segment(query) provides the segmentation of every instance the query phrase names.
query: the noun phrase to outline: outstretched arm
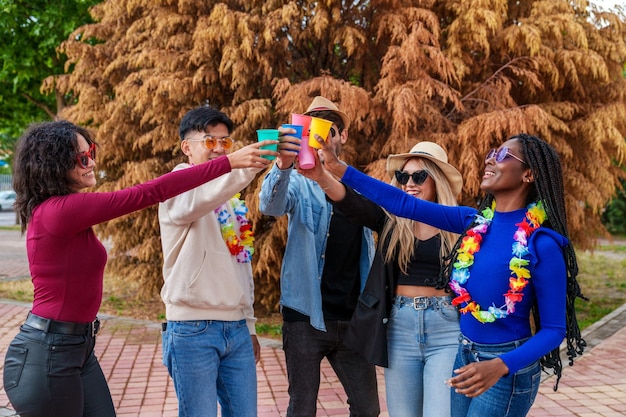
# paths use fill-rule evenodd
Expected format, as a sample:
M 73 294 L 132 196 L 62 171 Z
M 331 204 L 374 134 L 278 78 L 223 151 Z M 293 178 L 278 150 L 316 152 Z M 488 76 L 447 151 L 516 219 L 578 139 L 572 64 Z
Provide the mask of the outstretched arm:
M 270 156 L 270 155 L 277 156 L 279 153 L 266 149 L 260 149 L 261 146 L 273 143 L 278 143 L 278 141 L 267 141 L 263 142 L 256 142 L 246 146 L 232 153 L 227 155 L 230 165 L 232 169 L 241 168 L 252 168 L 265 167 L 269 165 L 271 161 L 263 157 L 263 155 Z
M 398 188 L 367 175 L 340 161 L 329 146 L 318 138 L 325 164 L 325 168 L 334 175 L 340 178 L 342 183 L 350 187 L 396 216 L 408 218 L 431 225 L 440 229 L 458 233 L 464 232 L 465 228 L 476 212 L 474 208 L 459 206 L 446 206 L 415 198 Z
M 325 168 L 321 162 L 318 154 L 314 151 L 315 161 L 315 166 L 310 169 L 305 169 L 299 168 L 298 173 L 312 180 L 316 181 L 332 201 L 340 201 L 344 199 L 346 194 L 345 186 L 338 180 Z

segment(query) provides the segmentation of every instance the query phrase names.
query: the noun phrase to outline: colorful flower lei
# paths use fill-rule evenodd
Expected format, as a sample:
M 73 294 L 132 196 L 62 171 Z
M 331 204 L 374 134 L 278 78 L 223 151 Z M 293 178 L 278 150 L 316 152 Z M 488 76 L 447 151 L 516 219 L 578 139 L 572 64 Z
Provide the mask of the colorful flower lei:
M 487 311 L 481 310 L 481 306 L 477 302 L 473 301 L 468 291 L 463 286 L 470 277 L 469 268 L 473 265 L 475 254 L 479 252 L 483 236 L 487 231 L 494 217 L 495 205 L 495 200 L 491 207 L 485 208 L 481 214 L 476 214 L 476 225 L 467 231 L 457 252 L 458 254 L 452 273 L 449 285 L 458 296 L 452 300 L 452 305 L 459 305 L 465 303 L 464 307 L 460 308 L 460 312 L 464 314 L 471 312 L 474 317 L 482 323 L 489 323 L 507 316 L 515 311 L 515 304 L 523 299 L 524 295 L 522 291 L 528 284 L 531 277 L 530 271 L 527 267 L 530 261 L 523 257 L 529 254 L 528 239 L 533 232 L 541 226 L 547 216 L 541 201 L 529 204 L 523 221 L 515 225 L 519 227 L 513 237 L 512 253 L 513 255 L 509 263 L 511 274 L 509 281 L 509 291 L 504 295 L 505 303 L 502 307 L 490 306 Z
M 251 226 L 245 216 L 248 211 L 244 201 L 239 199 L 240 192 L 226 203 L 215 210 L 216 215 L 221 227 L 221 234 L 231 254 L 236 257 L 237 261 L 241 263 L 246 263 L 251 261 L 254 250 L 253 244 L 254 240 L 254 235 Z M 240 225 L 239 232 L 239 236 L 235 233 L 234 226 L 227 205 L 230 205 Z

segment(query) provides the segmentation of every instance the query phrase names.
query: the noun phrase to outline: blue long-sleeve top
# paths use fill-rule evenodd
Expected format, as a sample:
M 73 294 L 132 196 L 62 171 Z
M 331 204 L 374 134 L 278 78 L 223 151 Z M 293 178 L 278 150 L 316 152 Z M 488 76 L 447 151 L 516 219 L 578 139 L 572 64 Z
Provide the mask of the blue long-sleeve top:
M 529 321 L 531 307 L 536 299 L 540 315 L 540 330 L 521 346 L 500 356 L 512 374 L 536 361 L 559 345 L 565 336 L 566 322 L 566 268 L 562 249 L 568 242 L 565 237 L 546 227 L 540 227 L 528 239 L 530 282 L 523 291 L 523 299 L 515 304 L 515 312 L 491 323 L 481 323 L 470 314 L 461 314 L 460 325 L 463 335 L 474 342 L 486 344 L 499 344 L 530 337 L 532 333 Z M 497 205 L 493 220 L 483 238 L 479 251 L 474 256 L 474 263 L 470 268 L 470 277 L 464 286 L 483 310 L 494 304 L 498 307 L 504 305 L 504 295 L 509 289 L 509 262 L 512 256 L 513 235 L 517 229 L 516 224 L 524 219 L 526 209 L 509 212 L 497 212 Z M 394 214 L 429 224 L 435 227 L 457 233 L 463 233 L 475 217 L 477 209 L 463 206 L 445 206 L 418 199 L 396 188 L 368 176 L 349 166 L 341 181 Z

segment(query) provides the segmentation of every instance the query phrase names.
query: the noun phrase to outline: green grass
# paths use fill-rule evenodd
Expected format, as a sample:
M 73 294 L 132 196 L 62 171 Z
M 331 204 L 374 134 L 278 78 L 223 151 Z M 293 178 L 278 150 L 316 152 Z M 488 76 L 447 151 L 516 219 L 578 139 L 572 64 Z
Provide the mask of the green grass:
M 262 337 L 277 338 L 282 338 L 282 325 L 273 323 L 259 323 L 257 322 L 255 326 L 256 328 L 257 335 Z
M 576 299 L 576 307 L 577 317 L 581 328 L 585 328 L 599 320 L 622 305 L 626 302 L 626 256 L 622 256 L 622 259 L 615 259 L 607 254 L 596 251 L 593 255 L 589 253 L 578 253 L 579 271 L 578 281 L 583 294 L 588 300 Z M 606 246 L 599 250 L 625 255 L 626 249 L 621 245 L 617 250 L 610 249 Z
M 597 250 L 600 251 L 606 251 L 624 254 L 626 254 L 626 245 L 600 245 Z
M 116 311 L 116 315 L 123 315 L 127 307 L 127 303 L 124 299 L 114 296 L 108 296 L 104 302 L 108 302 L 109 306 Z
M 0 226 L 0 230 L 17 230 L 17 231 L 21 230 L 21 226 L 19 225 L 15 225 L 11 226 Z

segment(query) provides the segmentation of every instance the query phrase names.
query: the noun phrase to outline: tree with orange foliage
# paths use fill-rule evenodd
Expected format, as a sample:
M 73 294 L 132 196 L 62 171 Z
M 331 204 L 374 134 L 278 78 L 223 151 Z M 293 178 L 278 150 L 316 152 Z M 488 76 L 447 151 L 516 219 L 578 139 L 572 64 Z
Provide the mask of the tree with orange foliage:
M 229 114 L 238 126 L 234 132 L 240 146 L 255 140 L 255 129 L 287 123 L 291 112 L 303 112 L 313 96 L 322 95 L 338 103 L 353 121 L 350 131 L 351 142 L 344 150 L 344 160 L 382 179 L 387 154 L 404 152 L 418 140 L 435 141 L 445 148 L 465 179 L 463 201 L 472 204 L 478 199 L 481 170 L 486 152 L 514 133 L 525 132 L 544 138 L 559 152 L 564 169 L 570 232 L 576 244 L 586 249 L 603 230 L 600 211 L 617 191 L 626 155 L 626 80 L 623 74 L 626 57 L 626 19 L 623 13 L 588 10 L 586 0 L 453 0 L 291 1 L 107 0 L 90 10 L 96 23 L 80 27 L 59 49 L 69 57 L 68 74 L 56 81 L 56 87 L 75 98 L 75 104 L 65 109 L 61 116 L 96 130 L 100 146 L 98 166 L 102 174 L 100 190 L 118 189 L 166 173 L 177 163 L 177 125 L 184 112 L 205 101 Z M 109 271 L 141 282 L 146 295 L 161 285 L 161 253 L 155 208 L 102 225 L 98 232 L 114 241 Z M 286 231 L 286 219 L 272 220 L 257 213 L 258 178 L 245 194 L 256 233 L 255 271 L 258 301 L 268 309 L 275 309 L 278 301 L 278 278 Z

